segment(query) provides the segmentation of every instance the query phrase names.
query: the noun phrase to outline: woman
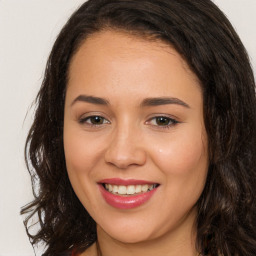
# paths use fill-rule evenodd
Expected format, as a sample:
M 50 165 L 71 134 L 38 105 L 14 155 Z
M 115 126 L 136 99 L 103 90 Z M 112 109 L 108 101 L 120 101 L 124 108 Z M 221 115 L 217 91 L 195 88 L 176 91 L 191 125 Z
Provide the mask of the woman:
M 23 209 L 22 213 L 31 212 L 25 223 L 28 229 L 30 217 L 38 213 L 41 228 L 36 235 L 29 234 L 33 244 L 43 241 L 48 245 L 44 255 L 167 255 L 204 255 L 251 256 L 256 254 L 255 192 L 256 178 L 255 172 L 256 116 L 255 82 L 245 49 L 229 22 L 217 7 L 210 0 L 138 0 L 89 0 L 75 12 L 60 33 L 50 55 L 43 83 L 38 95 L 35 119 L 27 139 L 26 147 L 27 163 L 34 182 L 35 200 Z

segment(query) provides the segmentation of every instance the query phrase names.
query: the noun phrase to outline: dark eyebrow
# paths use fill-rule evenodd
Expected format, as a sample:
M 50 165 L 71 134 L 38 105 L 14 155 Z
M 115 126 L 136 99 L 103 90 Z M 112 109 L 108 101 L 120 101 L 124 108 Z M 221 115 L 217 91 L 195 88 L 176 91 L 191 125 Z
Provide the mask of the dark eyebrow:
M 187 108 L 191 108 L 190 107 L 188 104 L 177 98 L 169 97 L 159 97 L 155 98 L 148 98 L 144 99 L 140 105 L 143 107 L 146 106 L 155 106 L 171 104 L 175 104 L 183 106 Z M 109 105 L 109 103 L 106 99 L 98 97 L 85 95 L 80 95 L 74 99 L 71 104 L 71 106 L 75 103 L 80 101 L 81 102 L 85 102 L 100 105 Z
M 183 106 L 187 108 L 191 108 L 190 107 L 188 104 L 177 98 L 167 97 L 159 97 L 155 98 L 148 98 L 144 99 L 142 103 L 141 102 L 141 106 L 155 106 L 171 104 L 175 104 Z
M 107 100 L 103 98 L 92 96 L 84 95 L 80 95 L 74 99 L 71 104 L 71 107 L 74 103 L 79 102 L 84 102 L 100 105 L 109 105 L 109 104 L 108 100 Z

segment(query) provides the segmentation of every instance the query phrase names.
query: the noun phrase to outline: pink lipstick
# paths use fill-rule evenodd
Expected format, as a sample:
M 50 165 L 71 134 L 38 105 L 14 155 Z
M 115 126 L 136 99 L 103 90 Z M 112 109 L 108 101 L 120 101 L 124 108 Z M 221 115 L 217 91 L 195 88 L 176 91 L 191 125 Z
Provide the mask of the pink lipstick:
M 117 178 L 107 179 L 102 180 L 98 183 L 100 191 L 103 197 L 107 203 L 113 207 L 120 209 L 129 209 L 137 207 L 147 202 L 154 194 L 157 190 L 159 184 L 151 182 L 140 180 L 128 179 L 130 180 L 125 180 Z

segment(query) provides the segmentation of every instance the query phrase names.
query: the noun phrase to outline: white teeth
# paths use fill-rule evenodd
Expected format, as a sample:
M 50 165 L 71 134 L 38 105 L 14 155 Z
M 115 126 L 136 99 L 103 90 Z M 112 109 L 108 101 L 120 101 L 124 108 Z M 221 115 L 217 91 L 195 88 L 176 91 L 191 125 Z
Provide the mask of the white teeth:
M 117 185 L 113 185 L 113 190 L 111 190 L 115 193 L 118 193 L 118 186 Z
M 135 192 L 135 186 L 134 185 L 130 185 L 128 186 L 127 187 L 127 194 L 134 194 Z
M 125 195 L 127 190 L 126 187 L 127 186 L 121 186 L 123 185 L 119 186 L 118 187 L 118 194 Z
M 152 190 L 157 187 L 157 184 L 153 184 L 149 185 L 148 184 L 138 185 L 130 185 L 126 186 L 122 185 L 104 184 L 105 189 L 110 192 L 114 194 L 127 195 L 131 195 L 140 193 L 144 193 Z
M 141 189 L 142 191 L 143 192 L 147 192 L 148 191 L 148 187 L 150 186 L 147 185 L 142 185 Z
M 135 191 L 136 193 L 140 193 L 141 191 L 141 185 L 136 185 Z

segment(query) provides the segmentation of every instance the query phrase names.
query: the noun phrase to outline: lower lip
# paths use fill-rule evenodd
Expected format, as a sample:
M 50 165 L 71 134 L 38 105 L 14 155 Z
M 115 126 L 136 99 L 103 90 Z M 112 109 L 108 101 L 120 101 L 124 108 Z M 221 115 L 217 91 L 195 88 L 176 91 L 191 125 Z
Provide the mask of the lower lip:
M 139 206 L 147 202 L 153 195 L 156 192 L 157 188 L 155 188 L 152 190 L 151 191 L 136 195 L 130 196 L 122 196 L 110 193 L 104 188 L 102 184 L 99 184 L 99 187 L 102 195 L 106 202 L 113 207 L 120 209 L 131 209 Z

